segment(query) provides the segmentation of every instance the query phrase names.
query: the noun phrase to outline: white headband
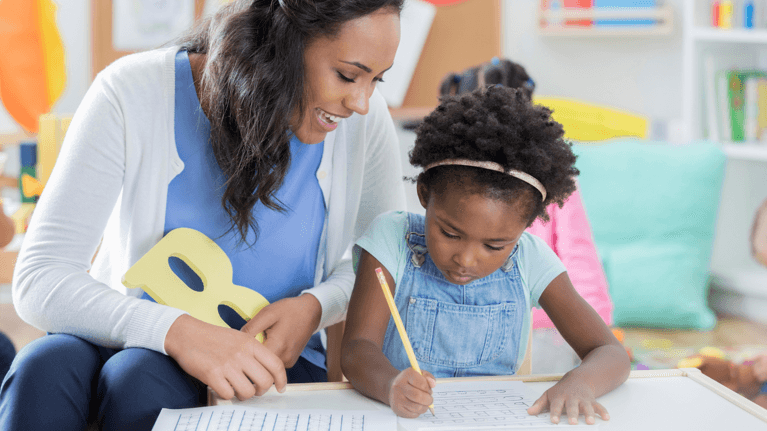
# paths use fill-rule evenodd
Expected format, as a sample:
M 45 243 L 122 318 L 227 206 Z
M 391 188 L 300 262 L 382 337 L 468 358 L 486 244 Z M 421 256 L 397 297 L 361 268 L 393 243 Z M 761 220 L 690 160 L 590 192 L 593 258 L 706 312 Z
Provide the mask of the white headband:
M 447 159 L 427 165 L 423 170 L 426 171 L 437 166 L 450 165 L 457 165 L 475 167 L 491 170 L 509 175 L 519 179 L 529 184 L 538 190 L 542 196 L 542 201 L 545 201 L 547 193 L 542 183 L 532 176 L 524 172 L 512 169 L 507 171 L 499 164 L 495 162 L 485 161 L 477 161 L 465 159 Z

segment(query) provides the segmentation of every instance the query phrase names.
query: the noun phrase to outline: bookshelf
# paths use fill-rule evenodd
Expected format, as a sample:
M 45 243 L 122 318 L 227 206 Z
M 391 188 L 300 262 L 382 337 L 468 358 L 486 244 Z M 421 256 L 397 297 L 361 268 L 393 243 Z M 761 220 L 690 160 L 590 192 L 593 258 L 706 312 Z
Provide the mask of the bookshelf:
M 726 139 L 717 139 L 728 157 L 722 192 L 711 264 L 712 278 L 711 303 L 719 312 L 737 314 L 756 321 L 766 322 L 767 311 L 767 268 L 761 267 L 750 255 L 750 230 L 756 210 L 762 201 L 767 198 L 767 144 L 761 143 L 732 142 Z M 731 30 L 711 27 L 710 2 L 706 0 L 683 0 L 682 27 L 683 46 L 682 113 L 686 141 L 710 139 L 709 133 L 711 118 L 707 116 L 707 96 L 715 82 L 711 77 L 712 71 L 732 69 L 767 69 L 767 28 L 740 28 L 736 20 Z
M 724 151 L 730 159 L 742 160 L 747 161 L 763 162 L 767 163 L 767 145 L 761 144 L 726 143 L 722 143 L 722 147 Z
M 767 69 L 767 28 L 746 29 L 742 28 L 723 29 L 710 27 L 710 19 L 709 2 L 702 0 L 685 0 L 683 15 L 683 71 L 682 90 L 683 100 L 682 113 L 686 140 L 696 140 L 709 138 L 707 131 L 706 102 L 706 92 L 710 90 L 710 77 L 706 75 L 710 70 L 743 69 Z M 767 144 L 762 155 L 758 146 L 750 147 L 748 151 L 735 151 L 740 157 L 752 156 L 757 160 L 763 160 L 767 155 Z M 724 143 L 730 145 L 740 145 L 740 143 Z

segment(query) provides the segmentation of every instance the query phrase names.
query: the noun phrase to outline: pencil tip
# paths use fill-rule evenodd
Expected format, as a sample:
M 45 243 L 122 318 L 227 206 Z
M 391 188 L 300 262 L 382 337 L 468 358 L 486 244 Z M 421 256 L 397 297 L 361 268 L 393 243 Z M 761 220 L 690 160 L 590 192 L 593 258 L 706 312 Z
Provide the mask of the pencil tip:
M 431 413 L 435 418 L 436 416 L 436 415 L 433 407 L 429 407 L 429 409 Z

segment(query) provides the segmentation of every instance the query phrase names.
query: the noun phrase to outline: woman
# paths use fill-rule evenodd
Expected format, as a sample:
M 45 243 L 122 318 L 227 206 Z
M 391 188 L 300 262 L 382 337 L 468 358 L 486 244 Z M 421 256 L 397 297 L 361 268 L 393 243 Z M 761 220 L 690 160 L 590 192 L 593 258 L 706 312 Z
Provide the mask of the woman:
M 238 0 L 228 5 L 182 40 L 179 46 L 125 57 L 100 73 L 81 104 L 68 131 L 59 160 L 34 215 L 17 263 L 13 289 L 14 303 L 21 318 L 50 333 L 20 351 L 0 391 L 0 429 L 77 429 L 94 420 L 105 429 L 150 429 L 161 408 L 191 407 L 204 403 L 207 385 L 224 398 L 247 398 L 265 393 L 273 384 L 281 392 L 287 382 L 322 381 L 324 355 L 316 331 L 343 319 L 355 276 L 345 252 L 376 214 L 405 207 L 396 135 L 385 103 L 374 87 L 392 65 L 398 43 L 401 0 Z M 142 292 L 121 290 L 121 275 L 165 235 L 176 227 L 190 227 L 201 231 L 223 248 L 235 267 L 233 283 L 255 289 L 271 302 L 239 331 L 210 325 L 173 308 L 138 298 Z M 267 334 L 263 345 L 253 339 L 260 332 Z M 29 409 L 40 404 L 46 407 L 31 414 Z

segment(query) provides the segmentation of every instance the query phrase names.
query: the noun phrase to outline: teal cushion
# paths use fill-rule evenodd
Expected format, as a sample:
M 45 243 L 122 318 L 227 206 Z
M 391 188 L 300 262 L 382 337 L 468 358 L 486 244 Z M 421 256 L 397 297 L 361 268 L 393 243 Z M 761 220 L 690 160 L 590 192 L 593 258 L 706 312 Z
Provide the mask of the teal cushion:
M 700 249 L 682 243 L 642 241 L 612 249 L 606 259 L 605 271 L 609 281 L 611 297 L 615 305 L 614 320 L 618 326 L 633 326 L 708 329 L 715 327 L 716 319 L 713 313 L 707 306 L 707 294 L 708 274 L 704 263 L 708 261 L 708 254 Z
M 575 145 L 574 150 L 578 156 L 577 166 L 581 171 L 579 182 L 586 211 L 592 228 L 596 246 L 604 264 L 614 308 L 614 321 L 617 326 L 639 325 L 652 327 L 710 329 L 715 325 L 714 315 L 707 305 L 709 266 L 726 157 L 717 144 L 701 142 L 680 146 L 633 139 L 622 139 L 596 145 Z

